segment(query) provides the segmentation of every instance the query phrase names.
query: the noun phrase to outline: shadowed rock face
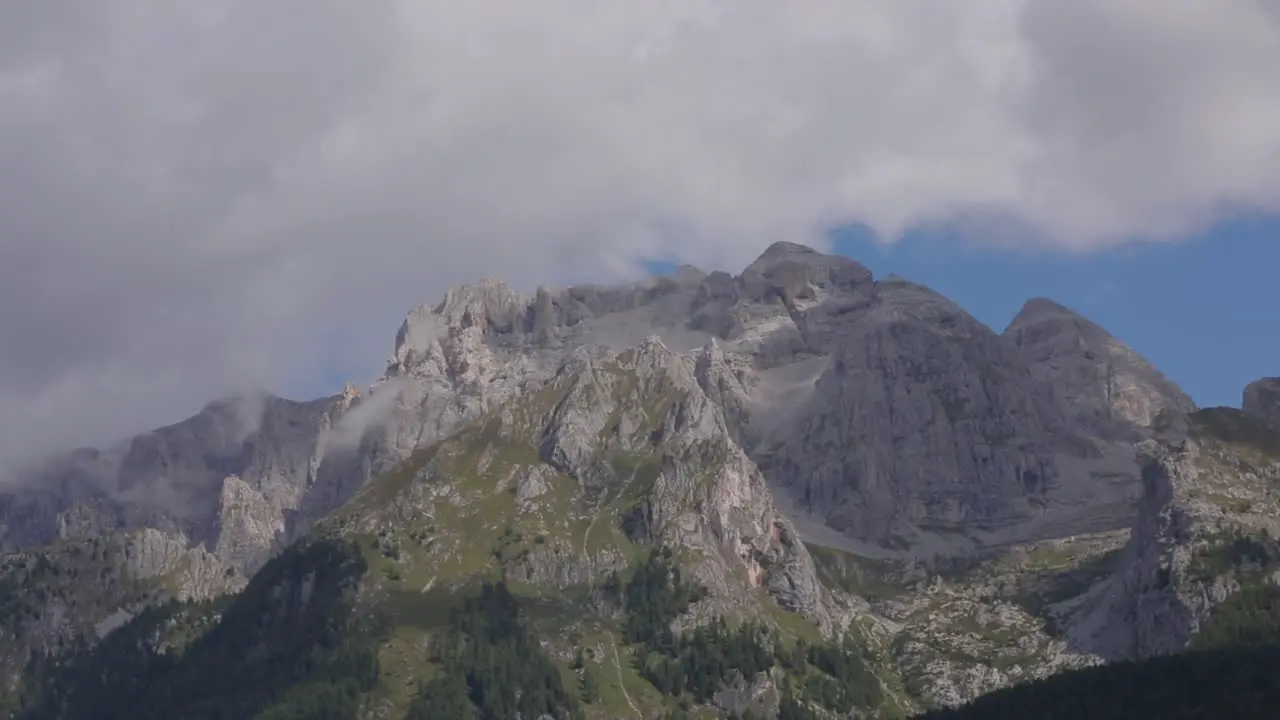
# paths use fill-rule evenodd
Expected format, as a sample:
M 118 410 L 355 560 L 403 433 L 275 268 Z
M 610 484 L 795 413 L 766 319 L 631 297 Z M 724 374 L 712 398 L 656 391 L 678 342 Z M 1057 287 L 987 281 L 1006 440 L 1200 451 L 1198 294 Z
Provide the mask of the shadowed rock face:
M 1242 408 L 1244 412 L 1260 419 L 1269 426 L 1280 431 L 1280 377 L 1271 377 L 1258 380 L 1248 385 L 1244 391 Z
M 841 343 L 790 434 L 784 437 L 773 471 L 787 485 L 795 489 L 807 507 L 828 507 L 828 523 L 864 539 L 914 542 L 915 529 L 961 530 L 967 525 L 999 527 L 1035 513 L 1034 506 L 1059 479 L 1050 435 L 1060 421 L 1047 404 L 1048 392 L 1019 361 L 1017 350 L 950 302 L 920 286 L 898 281 L 878 284 L 873 304 L 844 326 Z

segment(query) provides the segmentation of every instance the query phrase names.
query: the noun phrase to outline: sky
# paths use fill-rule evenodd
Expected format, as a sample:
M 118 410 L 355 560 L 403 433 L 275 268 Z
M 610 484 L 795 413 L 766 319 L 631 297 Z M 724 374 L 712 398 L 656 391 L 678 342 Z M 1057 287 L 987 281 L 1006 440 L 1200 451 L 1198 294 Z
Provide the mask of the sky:
M 1249 373 L 1276 372 L 1276 346 L 1256 337 L 1275 327 L 1264 270 L 1275 266 L 1275 223 L 1268 220 L 1280 206 L 1280 0 L 993 0 L 951 4 L 930 0 L 559 0 L 464 3 L 442 0 L 133 0 L 0 3 L 0 462 L 111 439 L 189 415 L 214 397 L 251 386 L 299 395 L 378 372 L 403 313 L 463 281 L 497 275 L 520 287 L 638 277 L 652 259 L 739 270 L 775 239 L 830 248 L 833 228 L 868 227 L 877 241 L 841 239 L 839 245 L 879 272 L 895 271 L 936 287 L 990 323 L 1001 324 L 1028 294 L 1049 294 L 1088 313 L 1158 363 L 1202 402 L 1226 402 Z

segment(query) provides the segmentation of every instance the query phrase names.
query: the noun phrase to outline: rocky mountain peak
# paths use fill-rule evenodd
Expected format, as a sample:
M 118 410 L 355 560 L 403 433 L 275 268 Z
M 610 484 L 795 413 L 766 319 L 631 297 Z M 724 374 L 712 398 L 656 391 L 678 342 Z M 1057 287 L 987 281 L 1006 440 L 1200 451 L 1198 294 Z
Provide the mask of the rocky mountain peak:
M 786 302 L 818 299 L 818 295 L 824 292 L 847 291 L 872 281 L 872 273 L 865 266 L 846 256 L 821 253 L 809 247 L 789 242 L 776 242 L 742 272 L 741 281 L 750 296 L 761 296 L 762 291 L 773 290 Z
M 1244 390 L 1242 408 L 1244 412 L 1258 418 L 1276 430 L 1280 431 L 1280 377 L 1269 377 L 1261 379 L 1249 384 Z
M 1054 300 L 1043 297 L 1035 297 L 1027 300 L 1011 322 L 1010 327 L 1026 325 L 1048 317 L 1070 317 L 1075 319 L 1086 320 L 1079 314 Z
M 1053 388 L 1057 400 L 1072 419 L 1098 431 L 1108 431 L 1148 427 L 1162 409 L 1183 413 L 1197 409 L 1190 397 L 1146 360 L 1095 323 L 1059 303 L 1043 298 L 1034 298 L 1026 303 L 1002 335 L 1019 348 L 1035 375 Z
M 397 334 L 393 359 L 402 360 L 411 353 L 423 353 L 451 332 L 474 330 L 480 334 L 508 334 L 522 329 L 528 299 L 501 280 L 487 277 L 479 282 L 455 286 L 447 291 L 444 299 L 436 306 L 422 305 L 408 314 Z
M 435 309 L 435 313 L 450 320 L 461 322 L 468 316 L 473 316 L 476 323 L 495 313 L 500 313 L 514 307 L 519 308 L 527 303 L 527 299 L 500 278 L 486 277 L 476 282 L 457 285 L 447 291 L 445 297 Z
M 802 244 L 788 241 L 776 241 L 768 246 L 748 268 L 748 270 L 761 265 L 769 265 L 785 259 L 789 259 L 807 256 L 814 256 L 822 254 L 813 248 Z

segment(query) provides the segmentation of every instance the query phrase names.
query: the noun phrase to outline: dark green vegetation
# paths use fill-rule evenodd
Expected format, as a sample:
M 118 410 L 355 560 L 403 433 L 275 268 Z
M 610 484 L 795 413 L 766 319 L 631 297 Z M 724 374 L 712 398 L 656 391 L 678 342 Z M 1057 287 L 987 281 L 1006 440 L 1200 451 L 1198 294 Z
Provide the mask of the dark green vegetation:
M 353 606 L 354 590 L 368 568 L 356 544 L 336 541 L 322 541 L 294 547 L 264 567 L 240 596 L 221 603 L 184 604 L 175 602 L 146 611 L 108 636 L 91 652 L 66 655 L 67 660 L 32 664 L 17 707 L 23 719 L 96 720 L 195 718 L 215 720 L 354 720 L 379 680 L 378 648 L 389 630 L 380 614 L 360 615 Z M 518 603 L 505 586 L 485 584 L 477 596 L 465 598 L 448 612 L 448 626 L 432 643 L 430 659 L 438 672 L 424 683 L 410 710 L 410 718 L 482 718 L 537 717 L 545 713 L 565 720 L 582 717 L 577 688 L 565 689 L 559 672 L 521 622 Z
M 703 626 L 672 640 L 670 645 L 646 644 L 649 655 L 641 671 L 643 676 L 664 694 L 680 697 L 686 693 L 699 702 L 709 702 L 725 681 L 738 671 L 747 678 L 771 668 L 775 661 L 769 636 L 765 630 L 750 623 L 744 623 L 735 629 L 730 629 L 722 618 L 709 626 Z
M 994 692 L 958 710 L 932 711 L 920 717 L 936 720 L 1027 720 L 1167 720 L 1194 719 L 1270 720 L 1280 715 L 1280 648 L 1188 652 L 1135 663 L 1121 663 L 1060 674 L 1047 679 Z
M 214 603 L 168 604 L 148 610 L 111 634 L 96 649 L 31 663 L 28 685 L 12 697 L 27 720 L 203 718 L 277 720 L 354 720 L 368 706 L 381 679 L 376 651 L 387 640 L 388 626 L 378 614 L 355 610 L 354 589 L 367 572 L 366 561 L 354 543 L 326 539 L 295 546 L 267 565 L 239 597 Z M 809 720 L 823 716 L 819 708 L 845 715 L 856 709 L 884 709 L 885 695 L 865 646 L 852 634 L 836 642 L 807 641 L 758 622 L 719 619 L 684 633 L 672 633 L 670 624 L 706 594 L 682 574 L 679 559 L 669 548 L 654 548 L 625 573 L 608 575 L 601 588 L 622 610 L 621 639 L 635 647 L 634 670 L 665 698 L 675 717 L 692 717 L 693 706 L 710 704 L 725 687 L 771 673 L 779 688 L 779 718 Z M 1280 702 L 1280 588 L 1252 583 L 1217 607 L 1194 641 L 1190 653 L 1075 672 L 998 692 L 959 710 L 925 715 L 940 718 L 1089 718 L 1274 717 Z M 421 673 L 406 717 L 493 720 L 517 716 L 580 720 L 589 708 L 601 712 L 601 674 L 615 670 L 579 659 L 566 668 L 546 655 L 525 614 L 529 604 L 502 583 L 487 583 L 434 609 L 430 643 L 421 650 Z M 1225 533 L 1207 558 L 1237 572 L 1271 567 L 1280 554 L 1269 538 Z
M 356 549 L 345 542 L 319 542 L 292 548 L 263 568 L 243 593 L 234 599 L 208 631 L 188 641 L 166 637 L 167 630 L 190 625 L 190 617 L 215 613 L 216 605 L 184 606 L 176 603 L 144 613 L 112 634 L 93 651 L 37 673 L 21 718 L 156 720 L 175 718 L 290 720 L 348 720 L 356 717 L 361 696 L 378 682 L 376 647 L 379 630 L 375 621 L 355 616 L 349 595 L 367 567 Z
M 702 597 L 703 590 L 684 581 L 668 549 L 654 550 L 643 563 L 639 563 L 625 587 L 612 575 L 604 588 L 625 600 L 627 641 L 641 645 L 644 652 L 638 655 L 640 674 L 662 693 L 687 702 L 707 703 L 737 675 L 750 679 L 759 673 L 779 669 L 785 678 L 781 706 L 783 717 L 799 720 L 818 716 L 810 709 L 813 704 L 845 714 L 856 708 L 876 707 L 884 700 L 880 683 L 869 668 L 864 649 L 848 634 L 839 644 L 825 643 L 810 645 L 802 640 L 788 641 L 761 623 L 744 622 L 732 627 L 722 618 L 676 637 L 668 627 L 689 605 Z
M 562 719 L 583 717 L 577 696 L 565 688 L 559 670 L 540 649 L 538 642 L 521 622 L 519 603 L 504 584 L 485 583 L 478 597 L 466 599 L 452 611 L 448 630 L 433 645 L 433 660 L 441 666 L 438 674 L 424 685 L 410 707 L 408 720 L 427 720 L 435 718 L 479 718 L 485 720 L 503 720 L 516 717 L 535 718 L 547 715 Z
M 1280 433 L 1269 427 L 1260 419 L 1247 414 L 1236 408 L 1222 407 L 1211 407 L 1189 414 L 1191 434 L 1201 437 L 1209 437 L 1225 442 L 1254 448 L 1273 458 L 1280 457 Z
M 319 538 L 290 548 L 265 566 L 240 595 L 216 602 L 163 604 L 140 613 L 91 649 L 80 647 L 30 664 L 26 685 L 8 699 L 23 720 L 156 720 L 180 717 L 217 720 L 355 720 L 381 692 L 380 650 L 395 630 L 389 616 L 356 605 L 356 592 L 371 567 L 358 542 Z M 621 576 L 610 573 L 601 588 L 623 612 L 621 638 L 637 648 L 634 668 L 680 713 L 711 702 L 728 683 L 769 671 L 782 680 L 782 717 L 811 718 L 817 705 L 842 712 L 879 704 L 881 690 L 859 646 L 851 638 L 838 645 L 804 643 L 759 623 L 719 620 L 682 634 L 671 632 L 671 623 L 706 595 L 703 588 L 682 578 L 680 563 L 669 548 L 657 547 Z M 545 654 L 523 609 L 528 602 L 502 582 L 487 584 L 434 606 L 415 680 L 418 687 L 406 711 L 410 720 L 441 717 L 486 720 L 548 715 L 561 720 L 579 720 L 589 706 L 602 710 L 600 665 L 581 661 L 564 668 Z
M 1266 649 L 1280 649 L 1280 587 L 1269 585 L 1258 585 L 1246 587 L 1213 609 L 1210 619 L 1192 639 L 1191 650 L 1229 650 L 1235 648 Z M 1280 706 L 1276 712 L 1280 716 Z
M 921 717 L 940 720 L 1038 718 L 1049 720 L 1121 720 L 1176 720 L 1180 718 L 1280 718 L 1280 588 L 1268 585 L 1249 586 L 1215 608 L 1209 620 L 1193 639 L 1190 650 L 1176 655 L 1074 671 L 992 693 L 959 710 L 930 712 Z
M 627 610 L 626 631 L 628 641 L 658 648 L 670 648 L 675 644 L 669 625 L 693 603 L 705 596 L 704 589 L 683 581 L 679 568 L 672 563 L 672 552 L 667 548 L 652 551 L 644 562 L 637 564 L 622 596 Z M 605 592 L 616 595 L 619 587 L 616 575 L 611 575 L 605 583 Z
M 77 585 L 92 583 L 101 587 L 104 595 L 123 588 L 118 587 L 128 583 L 121 574 L 105 564 L 119 550 L 111 540 L 106 538 L 93 538 L 85 541 L 65 542 L 56 548 L 61 552 L 36 550 L 17 553 L 0 559 L 0 622 L 7 626 L 14 626 L 26 622 L 38 622 L 42 619 L 40 609 L 53 599 L 74 604 L 77 600 L 75 591 Z
M 890 561 L 870 559 L 812 543 L 804 543 L 814 562 L 820 579 L 827 585 L 870 600 L 891 598 L 909 593 L 909 589 L 893 577 L 898 567 Z
M 16 674 L 28 663 L 27 674 L 47 672 L 51 666 L 49 656 L 65 656 L 86 652 L 85 638 L 94 634 L 93 624 L 85 618 L 100 618 L 117 608 L 127 608 L 133 611 L 162 602 L 169 594 L 164 575 L 140 581 L 127 573 L 125 558 L 129 544 L 128 537 L 116 535 L 58 542 L 41 548 L 23 550 L 0 557 L 0 642 L 4 652 L 0 654 L 0 675 Z M 0 716 L 7 716 L 31 702 L 32 686 L 13 692 L 0 692 Z
M 1190 569 L 1194 578 L 1206 581 L 1227 573 L 1234 573 L 1240 579 L 1247 582 L 1256 580 L 1280 566 L 1280 543 L 1266 533 L 1254 534 L 1235 529 L 1228 531 L 1223 531 L 1212 537 L 1207 548 L 1197 551 Z

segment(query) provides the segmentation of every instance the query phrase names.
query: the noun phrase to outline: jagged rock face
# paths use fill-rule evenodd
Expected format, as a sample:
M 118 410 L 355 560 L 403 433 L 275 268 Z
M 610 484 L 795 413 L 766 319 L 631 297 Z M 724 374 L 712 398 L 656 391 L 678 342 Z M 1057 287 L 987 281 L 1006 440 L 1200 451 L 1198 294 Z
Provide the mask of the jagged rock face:
M 1033 373 L 1048 382 L 1055 394 L 1054 401 L 1071 420 L 1097 432 L 1110 433 L 1124 430 L 1126 426 L 1148 427 L 1159 412 L 1166 409 L 1181 413 L 1194 411 L 1197 407 L 1184 392 L 1149 363 L 1102 328 L 1071 310 L 1047 299 L 1039 298 L 1027 302 L 1003 334 L 1022 350 Z
M 1069 632 L 1079 647 L 1111 659 L 1143 658 L 1183 650 L 1215 607 L 1240 589 L 1242 583 L 1260 581 L 1229 557 L 1235 536 L 1268 538 L 1280 531 L 1280 506 L 1273 489 L 1280 486 L 1280 434 L 1271 433 L 1240 412 L 1226 408 L 1214 408 L 1185 417 L 1169 414 L 1157 419 L 1157 437 L 1141 443 L 1143 492 L 1137 519 L 1117 573 L 1108 583 L 1060 609 L 1070 620 Z
M 256 568 L 283 534 L 286 518 L 310 490 L 331 429 L 355 399 L 353 390 L 341 396 L 300 403 L 267 395 L 216 401 L 185 421 L 141 435 L 107 451 L 84 450 L 59 458 L 15 480 L 11 489 L 0 495 L 0 544 L 9 548 L 37 545 L 59 539 L 93 537 L 109 531 L 148 528 L 188 539 L 193 546 L 242 549 L 222 553 L 247 571 Z M 272 527 L 277 537 L 262 537 L 265 527 Z
M 759 717 L 777 717 L 781 697 L 778 685 L 778 680 L 769 673 L 762 672 L 749 679 L 737 674 L 729 685 L 715 695 L 713 703 L 715 707 L 730 717 L 749 715 Z
M 496 407 L 483 420 L 428 451 L 430 456 L 409 480 L 380 480 L 361 491 L 334 522 L 344 531 L 386 537 L 405 527 L 432 527 L 429 556 L 412 561 L 416 566 L 434 568 L 433 577 L 441 580 L 499 562 L 506 578 L 566 588 L 600 582 L 607 571 L 623 569 L 638 542 L 661 543 L 688 554 L 687 572 L 711 593 L 694 615 L 712 616 L 753 605 L 748 589 L 762 588 L 784 606 L 828 627 L 839 621 L 839 611 L 819 581 L 812 561 L 789 521 L 776 510 L 763 475 L 732 438 L 720 407 L 702 390 L 697 371 L 715 351 L 711 347 L 694 354 L 675 354 L 655 337 L 618 355 L 607 351 L 580 353 L 530 396 Z M 491 557 L 474 553 L 487 544 L 502 545 Z
M 111 499 L 109 478 L 113 477 L 123 449 L 104 452 L 91 449 L 79 450 L 54 459 L 39 469 L 23 473 L 0 487 L 0 550 L 6 551 L 49 543 L 63 537 L 88 537 L 105 533 L 115 526 L 115 509 Z
M 703 558 L 735 557 L 750 586 L 768 586 L 786 608 L 818 612 L 822 598 L 813 568 L 788 521 L 776 511 L 764 480 L 755 465 L 733 441 L 720 408 L 705 395 L 694 373 L 700 360 L 676 356 L 655 339 L 615 359 L 627 379 L 634 378 L 634 387 L 607 389 L 610 382 L 591 363 L 564 403 L 560 403 L 543 447 L 549 450 L 548 460 L 572 477 L 589 478 L 599 474 L 598 453 L 614 450 L 656 456 L 661 462 L 651 488 L 634 508 L 642 536 L 699 552 Z M 694 572 L 702 583 L 724 597 L 731 597 L 742 584 L 726 573 L 725 563 L 717 560 L 700 563 Z M 601 398 L 617 398 L 613 404 Z
M 123 551 L 123 566 L 128 576 L 138 582 L 165 578 L 174 598 L 180 600 L 202 600 L 237 591 L 244 586 L 244 576 L 237 571 L 237 567 L 199 548 L 191 548 L 185 537 L 167 535 L 153 529 L 147 528 L 127 535 Z
M 705 340 L 704 334 L 685 330 L 683 323 L 702 274 L 687 268 L 676 276 L 614 288 L 580 286 L 554 292 L 541 287 L 533 298 L 520 295 L 498 279 L 453 288 L 439 305 L 419 307 L 410 313 L 397 334 L 394 350 L 384 375 L 374 383 L 366 402 L 369 412 L 359 425 L 354 451 L 333 454 L 320 469 L 320 484 L 328 489 L 306 514 L 314 520 L 335 508 L 367 480 L 398 465 L 416 448 L 431 444 L 454 429 L 549 379 L 580 348 L 593 345 L 622 350 L 657 332 L 679 347 L 693 347 Z
M 723 272 L 713 273 L 705 279 L 693 304 L 693 314 L 690 325 L 728 341 L 739 351 L 751 353 L 754 365 L 763 370 L 830 352 L 840 338 L 844 317 L 866 306 L 874 284 L 869 269 L 848 258 L 818 253 L 809 248 L 791 243 L 779 242 L 772 245 L 736 279 Z
M 256 568 L 261 566 L 284 538 L 286 529 L 283 515 L 267 498 L 264 494 L 236 476 L 232 475 L 224 479 L 220 500 L 219 535 L 215 551 L 216 556 L 238 567 Z
M 1242 408 L 1244 412 L 1259 418 L 1273 429 L 1280 430 L 1280 377 L 1273 377 L 1260 379 L 1248 385 L 1244 391 Z

